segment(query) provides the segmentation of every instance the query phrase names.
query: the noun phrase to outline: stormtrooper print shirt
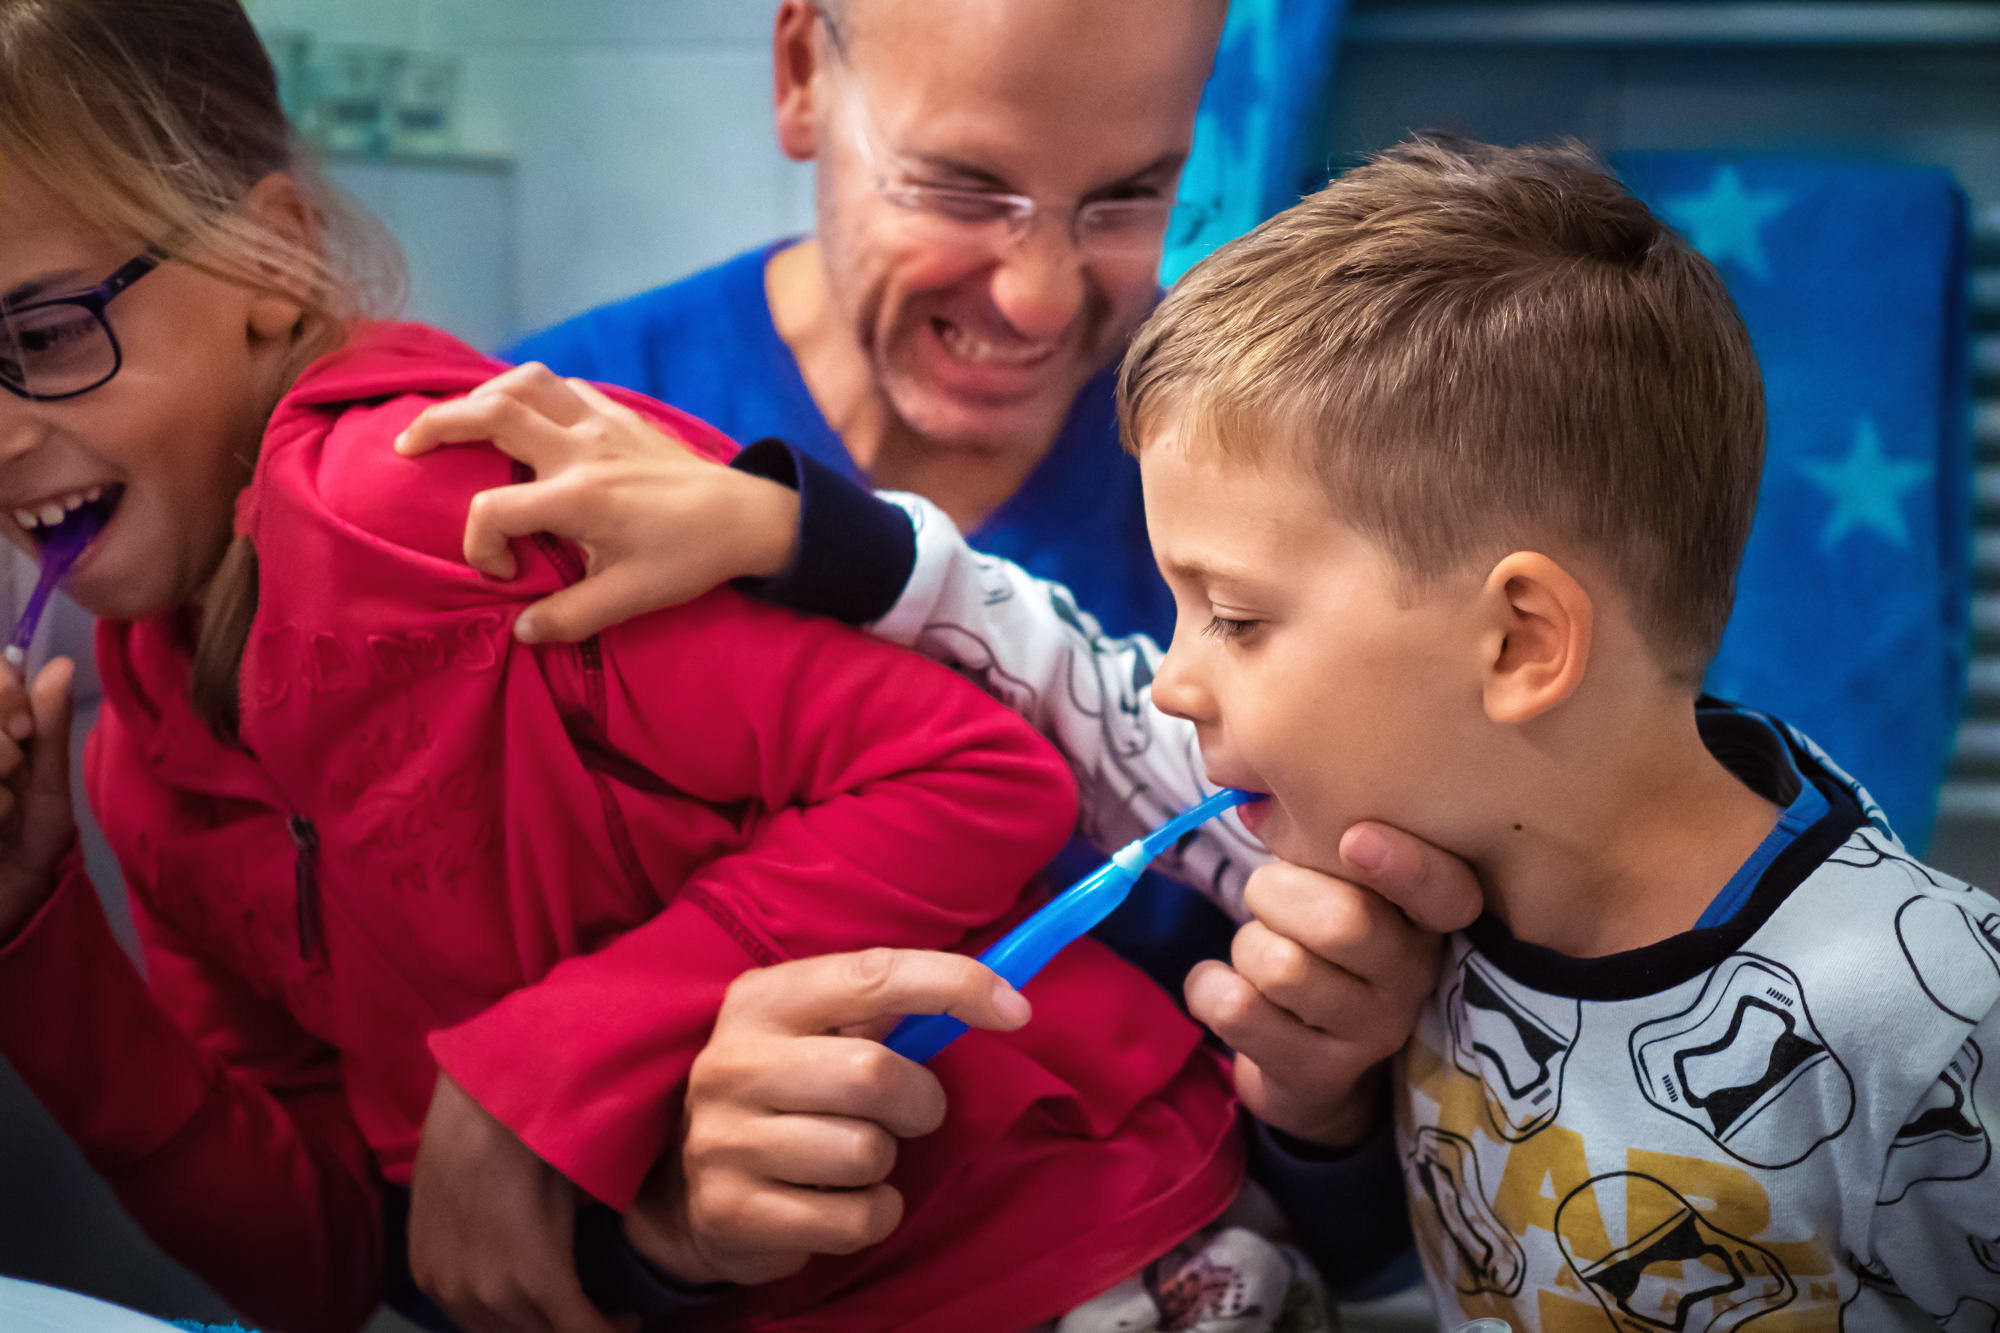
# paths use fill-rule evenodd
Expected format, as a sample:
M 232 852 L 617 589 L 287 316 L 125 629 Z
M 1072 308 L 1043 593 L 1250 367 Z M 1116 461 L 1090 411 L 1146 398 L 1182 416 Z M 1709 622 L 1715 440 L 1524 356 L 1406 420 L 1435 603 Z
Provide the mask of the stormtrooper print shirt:
M 1582 961 L 1518 941 L 1489 917 L 1451 940 L 1443 976 L 1398 1064 L 1398 1140 L 1425 1271 L 1444 1326 L 1492 1315 L 1527 1333 L 1731 1330 L 1945 1328 L 1957 1333 L 2000 1329 L 2000 1170 L 1991 1168 L 2000 1076 L 2000 902 L 1909 857 L 1868 795 L 1794 729 L 1705 699 L 1699 721 L 1712 753 L 1781 808 L 1811 803 L 1818 818 L 1785 839 L 1727 921 L 1621 955 Z
M 1742 709 L 1702 700 L 1701 734 L 1718 759 L 1785 811 L 1774 833 L 1690 933 L 1625 955 L 1581 961 L 1518 941 L 1490 919 L 1451 939 L 1442 980 L 1398 1066 L 1398 1136 L 1414 1223 L 1443 1328 L 1497 1315 L 1522 1333 L 1710 1333 L 1758 1321 L 1753 1331 L 1924 1328 L 2000 1333 L 2000 1169 L 1989 1170 L 2000 1083 L 2000 903 L 1910 858 L 1871 798 L 1798 731 Z M 1077 774 L 1086 832 L 1107 852 L 1210 793 L 1192 724 L 1158 711 L 1149 694 L 1161 649 L 1143 636 L 1108 638 L 1062 587 L 966 546 L 947 517 L 918 496 L 884 495 L 911 515 L 918 553 L 904 592 L 871 631 L 960 669 L 1055 740 Z M 1157 864 L 1243 920 L 1246 875 L 1269 857 L 1231 814 L 1199 829 Z

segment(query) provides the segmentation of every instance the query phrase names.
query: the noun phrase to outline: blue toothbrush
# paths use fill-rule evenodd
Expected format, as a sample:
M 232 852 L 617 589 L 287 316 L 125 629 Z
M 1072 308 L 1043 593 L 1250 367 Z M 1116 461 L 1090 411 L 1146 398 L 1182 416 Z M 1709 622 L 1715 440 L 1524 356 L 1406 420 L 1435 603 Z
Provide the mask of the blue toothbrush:
M 1262 794 L 1225 788 L 1178 816 L 1154 832 L 1121 848 L 1106 865 L 1057 896 L 980 956 L 981 962 L 1019 990 L 1058 953 L 1120 906 L 1149 863 L 1190 830 L 1236 806 L 1264 798 Z M 885 1041 L 889 1048 L 918 1063 L 926 1062 L 968 1029 L 963 1022 L 949 1015 L 912 1015 L 902 1020 Z

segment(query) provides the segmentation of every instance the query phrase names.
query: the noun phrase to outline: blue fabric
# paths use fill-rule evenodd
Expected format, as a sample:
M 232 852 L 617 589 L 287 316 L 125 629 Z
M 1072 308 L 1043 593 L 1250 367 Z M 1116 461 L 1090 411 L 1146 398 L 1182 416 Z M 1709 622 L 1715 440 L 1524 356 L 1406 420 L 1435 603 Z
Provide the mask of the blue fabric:
M 1178 216 L 1163 259 L 1162 281 L 1171 283 L 1203 256 L 1325 184 L 1331 169 L 1319 150 L 1322 117 L 1346 0 L 1233 0 L 1213 71 L 1200 106 L 1192 152 L 1182 175 L 1179 197 L 1188 207 Z
M 1692 929 L 1703 930 L 1726 924 L 1745 906 L 1774 861 L 1806 831 L 1830 813 L 1831 806 L 1825 795 L 1799 772 L 1783 739 L 1769 722 L 1746 710 L 1740 715 L 1756 719 L 1759 726 L 1769 733 L 1771 751 L 1783 758 L 1788 786 L 1795 786 L 1796 794 L 1783 808 L 1776 824 L 1699 917 Z
M 1797 725 L 1874 794 L 1906 841 L 1919 851 L 1928 839 L 1961 705 L 1968 646 L 1971 523 L 1966 291 L 1967 235 L 1964 197 L 1943 170 L 1709 155 L 1627 154 L 1613 161 L 1633 189 L 1719 267 L 1746 321 L 1763 367 L 1770 433 L 1760 506 L 1739 579 L 1735 615 L 1705 685 L 1710 693 L 1748 701 Z

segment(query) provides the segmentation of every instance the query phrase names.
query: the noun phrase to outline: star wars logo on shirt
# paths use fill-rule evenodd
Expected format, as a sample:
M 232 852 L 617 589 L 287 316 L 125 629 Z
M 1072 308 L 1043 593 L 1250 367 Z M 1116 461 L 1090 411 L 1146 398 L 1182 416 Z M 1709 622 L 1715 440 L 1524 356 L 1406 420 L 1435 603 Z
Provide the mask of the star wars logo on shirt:
M 1454 1066 L 1482 1082 L 1491 1127 L 1501 1139 L 1518 1143 L 1555 1120 L 1560 1111 L 1564 1069 L 1580 1028 L 1580 1002 L 1520 988 L 1474 953 L 1465 956 L 1444 1001 Z
M 1730 1155 L 1752 1165 L 1774 1168 L 1801 1162 L 1817 1145 L 1839 1135 L 1852 1117 L 1855 1098 L 1851 1078 L 1812 1022 L 1799 979 L 1788 967 L 1755 955 L 1738 953 L 1725 960 L 1710 975 L 1694 1003 L 1680 1013 L 1640 1025 L 1629 1037 L 1633 1065 L 1645 1097 L 1657 1108 L 1699 1128 Z

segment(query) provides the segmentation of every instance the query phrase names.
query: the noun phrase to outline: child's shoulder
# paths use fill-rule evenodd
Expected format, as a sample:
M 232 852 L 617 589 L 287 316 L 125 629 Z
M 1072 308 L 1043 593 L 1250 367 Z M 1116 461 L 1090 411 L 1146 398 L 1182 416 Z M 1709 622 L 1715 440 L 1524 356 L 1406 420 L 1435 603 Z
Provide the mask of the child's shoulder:
M 345 346 L 309 366 L 278 406 L 266 434 L 256 479 L 243 507 L 245 528 L 265 547 L 257 515 L 271 507 L 309 511 L 336 528 L 404 553 L 420 566 L 442 561 L 434 572 L 449 578 L 480 579 L 464 562 L 462 541 L 469 502 L 478 492 L 529 479 L 528 470 L 488 445 L 449 446 L 414 460 L 395 453 L 394 441 L 426 407 L 464 394 L 511 368 L 436 329 L 413 324 L 365 325 Z M 604 390 L 698 452 L 719 460 L 733 455 L 737 446 L 724 435 L 691 416 L 620 388 Z M 522 581 L 507 585 L 507 600 L 539 595 L 563 577 L 554 567 L 523 571 Z

